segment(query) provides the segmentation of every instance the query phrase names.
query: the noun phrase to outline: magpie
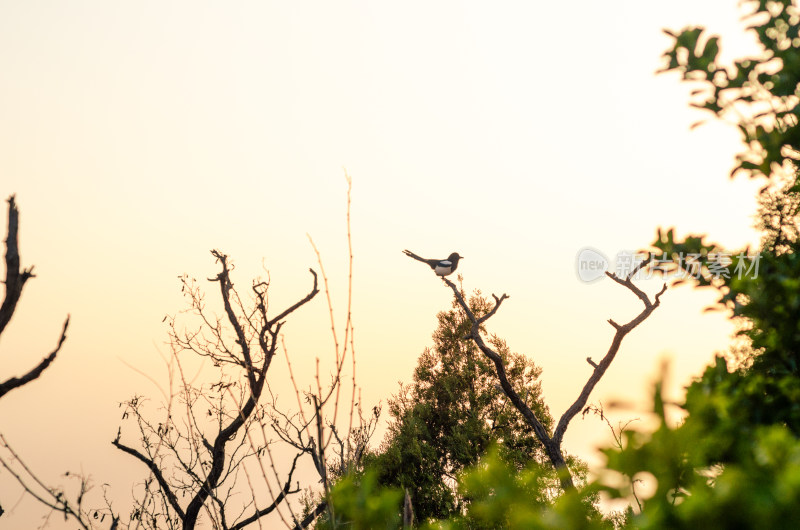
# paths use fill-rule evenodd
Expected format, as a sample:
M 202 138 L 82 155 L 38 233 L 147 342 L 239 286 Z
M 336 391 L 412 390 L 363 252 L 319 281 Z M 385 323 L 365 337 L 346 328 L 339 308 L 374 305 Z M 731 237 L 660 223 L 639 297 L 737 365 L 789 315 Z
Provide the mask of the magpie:
M 464 258 L 456 252 L 452 253 L 448 258 L 442 260 L 432 259 L 426 259 L 419 256 L 408 250 L 404 250 L 403 253 L 412 258 L 427 264 L 433 269 L 438 276 L 447 276 L 456 270 L 459 260 Z

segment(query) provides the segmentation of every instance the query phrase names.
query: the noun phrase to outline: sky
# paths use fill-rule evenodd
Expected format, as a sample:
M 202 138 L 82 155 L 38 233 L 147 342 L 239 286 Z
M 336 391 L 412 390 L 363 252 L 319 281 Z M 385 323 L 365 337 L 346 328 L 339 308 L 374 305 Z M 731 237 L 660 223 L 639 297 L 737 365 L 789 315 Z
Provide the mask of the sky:
M 601 358 L 613 335 L 606 319 L 625 320 L 638 312 L 640 301 L 610 280 L 586 284 L 576 278 L 575 254 L 588 245 L 608 255 L 649 246 L 658 227 L 675 227 L 679 235 L 702 233 L 732 249 L 759 242 L 752 225 L 758 182 L 727 178 L 742 144 L 733 125 L 713 122 L 690 129 L 704 115 L 688 106 L 690 89 L 673 74 L 655 75 L 670 40 L 660 29 L 702 24 L 721 36 L 724 60 L 756 52 L 733 2 L 574 2 L 569 4 L 518 2 L 194 2 L 0 1 L 0 195 L 15 194 L 21 213 L 20 244 L 23 265 L 35 265 L 36 278 L 27 283 L 17 313 L 0 340 L 1 379 L 24 373 L 54 347 L 65 315 L 72 316 L 67 340 L 55 363 L 37 380 L 0 400 L 0 431 L 44 477 L 57 484 L 65 470 L 82 471 L 123 499 L 146 472 L 110 445 L 120 423 L 119 403 L 138 393 L 158 401 L 166 380 L 167 331 L 162 319 L 185 308 L 178 276 L 197 277 L 212 297 L 217 266 L 208 250 L 218 248 L 232 257 L 238 286 L 269 273 L 273 307 L 290 304 L 310 289 L 309 267 L 319 268 L 308 235 L 320 249 L 341 334 L 347 301 L 347 174 L 352 178 L 353 310 L 358 383 L 365 408 L 387 400 L 401 382 L 410 382 L 417 357 L 431 342 L 437 312 L 450 308 L 451 295 L 430 270 L 400 254 L 406 248 L 430 258 L 460 252 L 464 288 L 511 296 L 487 327 L 543 368 L 543 392 L 556 418 L 573 402 L 590 372 L 585 357 Z M 684 385 L 729 344 L 733 328 L 724 313 L 705 312 L 715 295 L 681 286 L 664 294 L 661 307 L 626 339 L 616 360 L 591 397 L 593 402 L 628 402 L 618 419 L 643 418 L 663 359 L 669 359 L 670 391 L 677 400 Z M 286 322 L 285 341 L 301 386 L 312 385 L 315 358 L 331 367 L 333 350 L 327 306 L 321 296 Z M 564 447 L 595 465 L 603 463 L 595 449 L 610 442 L 609 430 L 598 420 L 576 418 L 567 433 Z M 0 495 L 7 525 L 25 527 L 40 523 L 43 512 L 0 472 Z M 276 391 L 291 395 L 284 363 L 274 367 Z M 648 279 L 640 285 L 652 295 L 661 284 Z

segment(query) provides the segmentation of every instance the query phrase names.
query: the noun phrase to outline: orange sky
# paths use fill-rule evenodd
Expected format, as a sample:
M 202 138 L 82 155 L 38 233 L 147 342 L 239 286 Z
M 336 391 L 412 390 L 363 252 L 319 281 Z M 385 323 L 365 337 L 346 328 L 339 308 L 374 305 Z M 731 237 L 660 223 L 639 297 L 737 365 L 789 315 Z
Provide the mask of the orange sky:
M 46 478 L 80 468 L 125 497 L 145 471 L 110 445 L 119 424 L 119 403 L 136 393 L 159 397 L 157 388 L 129 366 L 163 380 L 166 331 L 161 318 L 183 309 L 178 274 L 207 278 L 217 271 L 208 249 L 219 248 L 233 257 L 241 286 L 268 268 L 276 306 L 291 301 L 308 289 L 308 268 L 317 264 L 305 234 L 310 233 L 322 252 L 341 323 L 346 294 L 345 167 L 353 179 L 352 225 L 355 257 L 354 312 L 359 378 L 365 406 L 386 400 L 401 381 L 409 382 L 418 354 L 430 343 L 437 312 L 449 308 L 449 293 L 430 272 L 400 254 L 404 247 L 433 258 L 460 251 L 465 288 L 512 296 L 488 327 L 543 367 L 544 393 L 556 417 L 569 405 L 590 373 L 586 356 L 601 357 L 613 333 L 606 319 L 623 320 L 639 308 L 634 295 L 607 281 L 589 285 L 577 281 L 573 263 L 578 249 L 590 245 L 610 255 L 650 244 L 658 226 L 677 226 L 679 233 L 704 232 L 730 248 L 753 242 L 754 183 L 726 179 L 740 144 L 735 128 L 719 123 L 688 129 L 702 115 L 688 107 L 688 87 L 654 73 L 669 40 L 659 29 L 700 23 L 723 35 L 723 55 L 730 57 L 754 51 L 730 2 L 634 2 L 561 4 L 449 2 L 368 3 L 180 2 L 0 2 L 0 195 L 18 194 L 22 264 L 35 264 L 38 277 L 27 284 L 17 314 L 0 341 L 3 379 L 27 370 L 55 345 L 64 316 L 73 315 L 69 337 L 57 361 L 40 379 L 0 400 L 0 430 Z M 658 311 L 628 338 L 592 400 L 625 399 L 645 411 L 649 385 L 662 357 L 672 358 L 674 392 L 728 344 L 732 328 L 724 315 L 702 313 L 714 295 L 683 288 L 667 292 Z M 284 332 L 294 362 L 308 384 L 315 357 L 331 358 L 327 308 L 320 298 L 288 322 Z M 596 464 L 595 446 L 608 442 L 608 432 L 597 420 L 575 420 L 565 439 L 566 448 Z M 19 495 L 0 472 L 0 494 L 7 526 L 37 525 L 42 511 Z M 285 366 L 275 366 L 276 388 L 285 380 Z M 642 285 L 651 294 L 660 288 L 654 280 Z

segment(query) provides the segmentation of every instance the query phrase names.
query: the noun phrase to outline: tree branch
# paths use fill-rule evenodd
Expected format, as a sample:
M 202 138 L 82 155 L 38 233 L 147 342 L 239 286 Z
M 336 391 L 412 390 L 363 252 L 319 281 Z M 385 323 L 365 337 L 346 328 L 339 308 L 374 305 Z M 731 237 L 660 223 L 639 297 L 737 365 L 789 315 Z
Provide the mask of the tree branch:
M 616 355 L 625 336 L 647 318 L 660 304 L 660 297 L 665 292 L 667 287 L 665 283 L 652 302 L 646 294 L 633 284 L 631 280 L 633 273 L 623 280 L 612 273 L 605 273 L 613 280 L 629 289 L 643 301 L 645 307 L 640 314 L 624 325 L 619 325 L 612 320 L 608 320 L 616 330 L 610 346 L 606 354 L 600 362 L 596 364 L 589 378 L 575 402 L 567 409 L 561 417 L 554 432 L 553 440 L 560 446 L 570 421 L 584 408 L 593 389 L 606 372 Z
M 13 449 L 2 434 L 0 434 L 0 445 L 11 454 L 12 458 L 20 465 L 25 474 L 32 479 L 33 483 L 46 492 L 46 496 L 37 492 L 30 484 L 0 456 L 0 465 L 8 471 L 26 492 L 39 502 L 52 510 L 64 513 L 65 520 L 70 517 L 85 530 L 90 530 L 90 526 L 84 518 L 81 508 L 81 497 L 79 496 L 75 509 L 62 491 L 46 486 L 33 472 Z M 82 489 L 86 486 L 85 478 L 81 480 Z M 0 508 L 0 516 L 4 512 Z M 52 497 L 51 501 L 45 497 Z
M 5 241 L 6 249 L 5 259 L 6 267 L 6 278 L 5 282 L 6 290 L 3 302 L 0 306 L 0 332 L 1 334 L 13 315 L 24 285 L 29 278 L 34 277 L 32 267 L 20 271 L 20 258 L 18 246 L 18 233 L 19 213 L 15 201 L 15 196 L 11 195 L 7 200 L 8 204 L 8 224 L 7 237 Z
M 479 326 L 481 324 L 485 321 L 492 317 L 498 310 L 500 305 L 504 300 L 509 298 L 508 294 L 503 294 L 499 299 L 496 295 L 492 294 L 495 301 L 495 306 L 486 314 L 480 318 L 476 321 Z
M 280 320 L 311 300 L 318 293 L 316 275 L 312 269 L 314 284 L 312 291 L 302 299 L 280 314 L 276 319 L 266 320 L 266 307 L 261 296 L 258 303 L 263 305 L 263 328 L 257 333 L 259 345 L 262 350 L 263 358 L 261 367 L 254 364 L 247 335 L 231 303 L 231 292 L 238 296 L 233 288 L 229 273 L 230 269 L 226 255 L 217 250 L 212 250 L 212 254 L 221 262 L 222 270 L 212 281 L 220 281 L 220 292 L 229 323 L 233 327 L 244 362 L 243 367 L 248 383 L 247 397 L 244 406 L 240 407 L 236 416 L 224 427 L 220 420 L 220 430 L 212 443 L 210 468 L 206 477 L 194 494 L 186 509 L 185 515 L 182 519 L 185 528 L 193 528 L 198 516 L 206 501 L 224 480 L 223 473 L 226 462 L 226 446 L 229 441 L 234 439 L 252 416 L 261 397 L 266 379 L 266 373 L 277 347 L 276 337 L 282 325 Z M 265 339 L 267 332 L 273 338 L 268 343 Z M 239 301 L 240 309 L 244 310 Z
M 317 273 L 313 269 L 309 268 L 309 272 L 313 275 L 313 286 L 308 295 L 282 312 L 277 316 L 271 319 L 267 323 L 267 328 L 271 327 L 297 309 L 308 302 L 319 293 Z
M 13 377 L 0 384 L 0 397 L 12 390 L 21 386 L 39 377 L 44 370 L 51 364 L 60 350 L 66 338 L 66 333 L 69 322 L 69 315 L 64 323 L 61 335 L 56 348 L 35 367 L 26 374 L 20 377 Z
M 246 366 L 247 375 L 251 388 L 256 386 L 255 376 L 248 342 L 243 329 L 230 303 L 230 292 L 232 288 L 232 283 L 229 276 L 229 271 L 226 255 L 217 250 L 210 251 L 222 264 L 222 270 L 213 281 L 218 281 L 220 284 L 220 289 L 225 311 L 229 321 L 235 332 L 237 338 L 236 342 L 240 346 Z
M 185 517 L 185 513 L 180 506 L 177 497 L 174 493 L 165 479 L 159 467 L 155 462 L 138 451 L 119 442 L 119 439 L 115 439 L 111 443 L 120 450 L 131 455 L 145 464 L 153 474 L 162 490 L 167 498 L 171 506 L 176 512 L 182 521 Z
M 297 522 L 293 529 L 294 530 L 304 530 L 320 515 L 327 509 L 327 502 L 323 500 L 300 522 Z
M 285 484 L 279 495 L 278 495 L 268 507 L 258 510 L 252 515 L 230 527 L 230 530 L 239 530 L 259 519 L 259 518 L 272 512 L 285 498 L 288 494 L 297 492 L 299 489 L 295 490 L 291 490 L 291 484 L 292 476 L 296 468 L 297 461 L 303 453 L 298 453 L 295 456 Z
M 562 486 L 565 490 L 574 489 L 574 484 L 568 470 L 560 448 L 549 435 L 548 431 L 536 415 L 514 389 L 509 382 L 504 363 L 500 355 L 487 346 L 480 334 L 480 324 L 490 316 L 494 315 L 502 302 L 509 297 L 505 294 L 498 298 L 494 294 L 495 306 L 488 313 L 479 319 L 474 314 L 456 286 L 449 279 L 442 277 L 443 282 L 449 286 L 453 292 L 458 303 L 473 324 L 469 336 L 483 353 L 487 357 L 494 363 L 497 376 L 504 392 L 509 398 L 513 404 L 533 430 L 535 435 L 542 445 L 547 455 L 559 473 Z
M 472 322 L 472 328 L 466 339 L 472 339 L 483 354 L 494 363 L 497 376 L 503 391 L 533 430 L 550 460 L 558 472 L 563 490 L 574 489 L 574 485 L 561 448 L 563 437 L 571 420 L 583 409 L 593 389 L 603 376 L 616 355 L 625 336 L 648 317 L 660 304 L 660 297 L 666 290 L 666 283 L 655 296 L 652 302 L 644 292 L 632 283 L 633 276 L 648 263 L 649 259 L 641 263 L 623 279 L 611 273 L 606 273 L 611 279 L 632 291 L 643 303 L 645 307 L 640 314 L 623 326 L 609 319 L 609 323 L 616 329 L 615 334 L 609 349 L 603 359 L 597 364 L 589 356 L 586 361 L 593 367 L 593 371 L 577 399 L 561 417 L 552 436 L 510 384 L 503 361 L 499 354 L 487 346 L 480 334 L 480 325 L 496 313 L 500 305 L 508 297 L 505 293 L 500 297 L 493 295 L 496 304 L 488 313 L 479 318 L 475 316 L 456 285 L 446 278 L 442 278 L 443 282 L 451 288 L 458 303 Z
M 7 200 L 8 204 L 8 221 L 7 236 L 5 242 L 6 247 L 5 262 L 6 267 L 5 294 L 3 301 L 0 305 L 0 333 L 1 335 L 13 315 L 22 292 L 23 286 L 29 278 L 33 277 L 33 266 L 20 271 L 20 259 L 18 243 L 19 213 L 15 200 L 15 196 L 11 195 Z M 0 397 L 12 390 L 21 386 L 39 377 L 48 366 L 52 363 L 66 338 L 66 332 L 69 321 L 69 315 L 65 322 L 57 347 L 35 367 L 21 377 L 13 377 L 0 384 Z

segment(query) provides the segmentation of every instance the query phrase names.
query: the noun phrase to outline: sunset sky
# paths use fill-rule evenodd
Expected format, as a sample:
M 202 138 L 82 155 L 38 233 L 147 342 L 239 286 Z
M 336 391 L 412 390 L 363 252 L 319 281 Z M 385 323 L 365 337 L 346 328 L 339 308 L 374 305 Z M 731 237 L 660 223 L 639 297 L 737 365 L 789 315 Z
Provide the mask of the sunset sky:
M 625 320 L 640 310 L 636 296 L 607 280 L 585 285 L 575 275 L 575 256 L 588 245 L 609 255 L 650 245 L 658 227 L 675 227 L 680 235 L 699 232 L 732 249 L 759 242 L 752 227 L 757 183 L 727 178 L 741 144 L 735 127 L 713 122 L 690 131 L 690 125 L 706 116 L 688 106 L 690 88 L 673 75 L 655 75 L 670 40 L 660 29 L 702 24 L 722 36 L 723 59 L 755 52 L 733 2 L 437 2 L 72 2 L 0 0 L 0 196 L 16 195 L 21 214 L 20 245 L 23 265 L 34 265 L 37 276 L 26 285 L 17 313 L 0 340 L 0 380 L 26 372 L 54 347 L 65 316 L 72 315 L 68 338 L 56 362 L 38 380 L 0 399 L 0 430 L 33 468 L 55 484 L 66 469 L 91 474 L 97 485 L 108 482 L 123 507 L 133 484 L 147 476 L 144 467 L 110 446 L 120 424 L 119 403 L 138 393 L 159 401 L 159 389 L 142 372 L 164 385 L 167 330 L 161 319 L 185 308 L 177 276 L 186 273 L 204 282 L 218 271 L 209 250 L 218 247 L 235 261 L 234 281 L 244 287 L 268 269 L 273 307 L 289 305 L 310 289 L 309 267 L 318 268 L 308 233 L 322 254 L 340 329 L 347 295 L 346 172 L 352 177 L 353 301 L 358 378 L 366 408 L 390 398 L 399 381 L 410 382 L 418 355 L 430 344 L 438 312 L 450 308 L 451 295 L 428 268 L 401 255 L 403 248 L 431 258 L 457 251 L 466 258 L 458 265 L 466 290 L 511 295 L 487 327 L 542 367 L 544 394 L 556 419 L 575 398 L 591 371 L 585 357 L 601 358 L 613 335 L 606 319 Z M 704 313 L 714 294 L 682 286 L 663 295 L 661 307 L 629 337 L 591 401 L 624 400 L 635 407 L 618 418 L 642 417 L 662 358 L 670 359 L 672 396 L 730 343 L 733 327 L 723 313 Z M 312 385 L 315 358 L 332 365 L 332 338 L 323 295 L 288 320 L 283 332 L 300 385 Z M 0 471 L 0 499 L 7 527 L 33 527 L 44 512 Z M 565 448 L 594 464 L 601 463 L 595 448 L 610 443 L 609 431 L 598 419 L 576 419 L 565 437 Z M 290 391 L 282 359 L 271 380 L 278 393 Z M 642 281 L 645 291 L 656 293 L 659 281 Z

